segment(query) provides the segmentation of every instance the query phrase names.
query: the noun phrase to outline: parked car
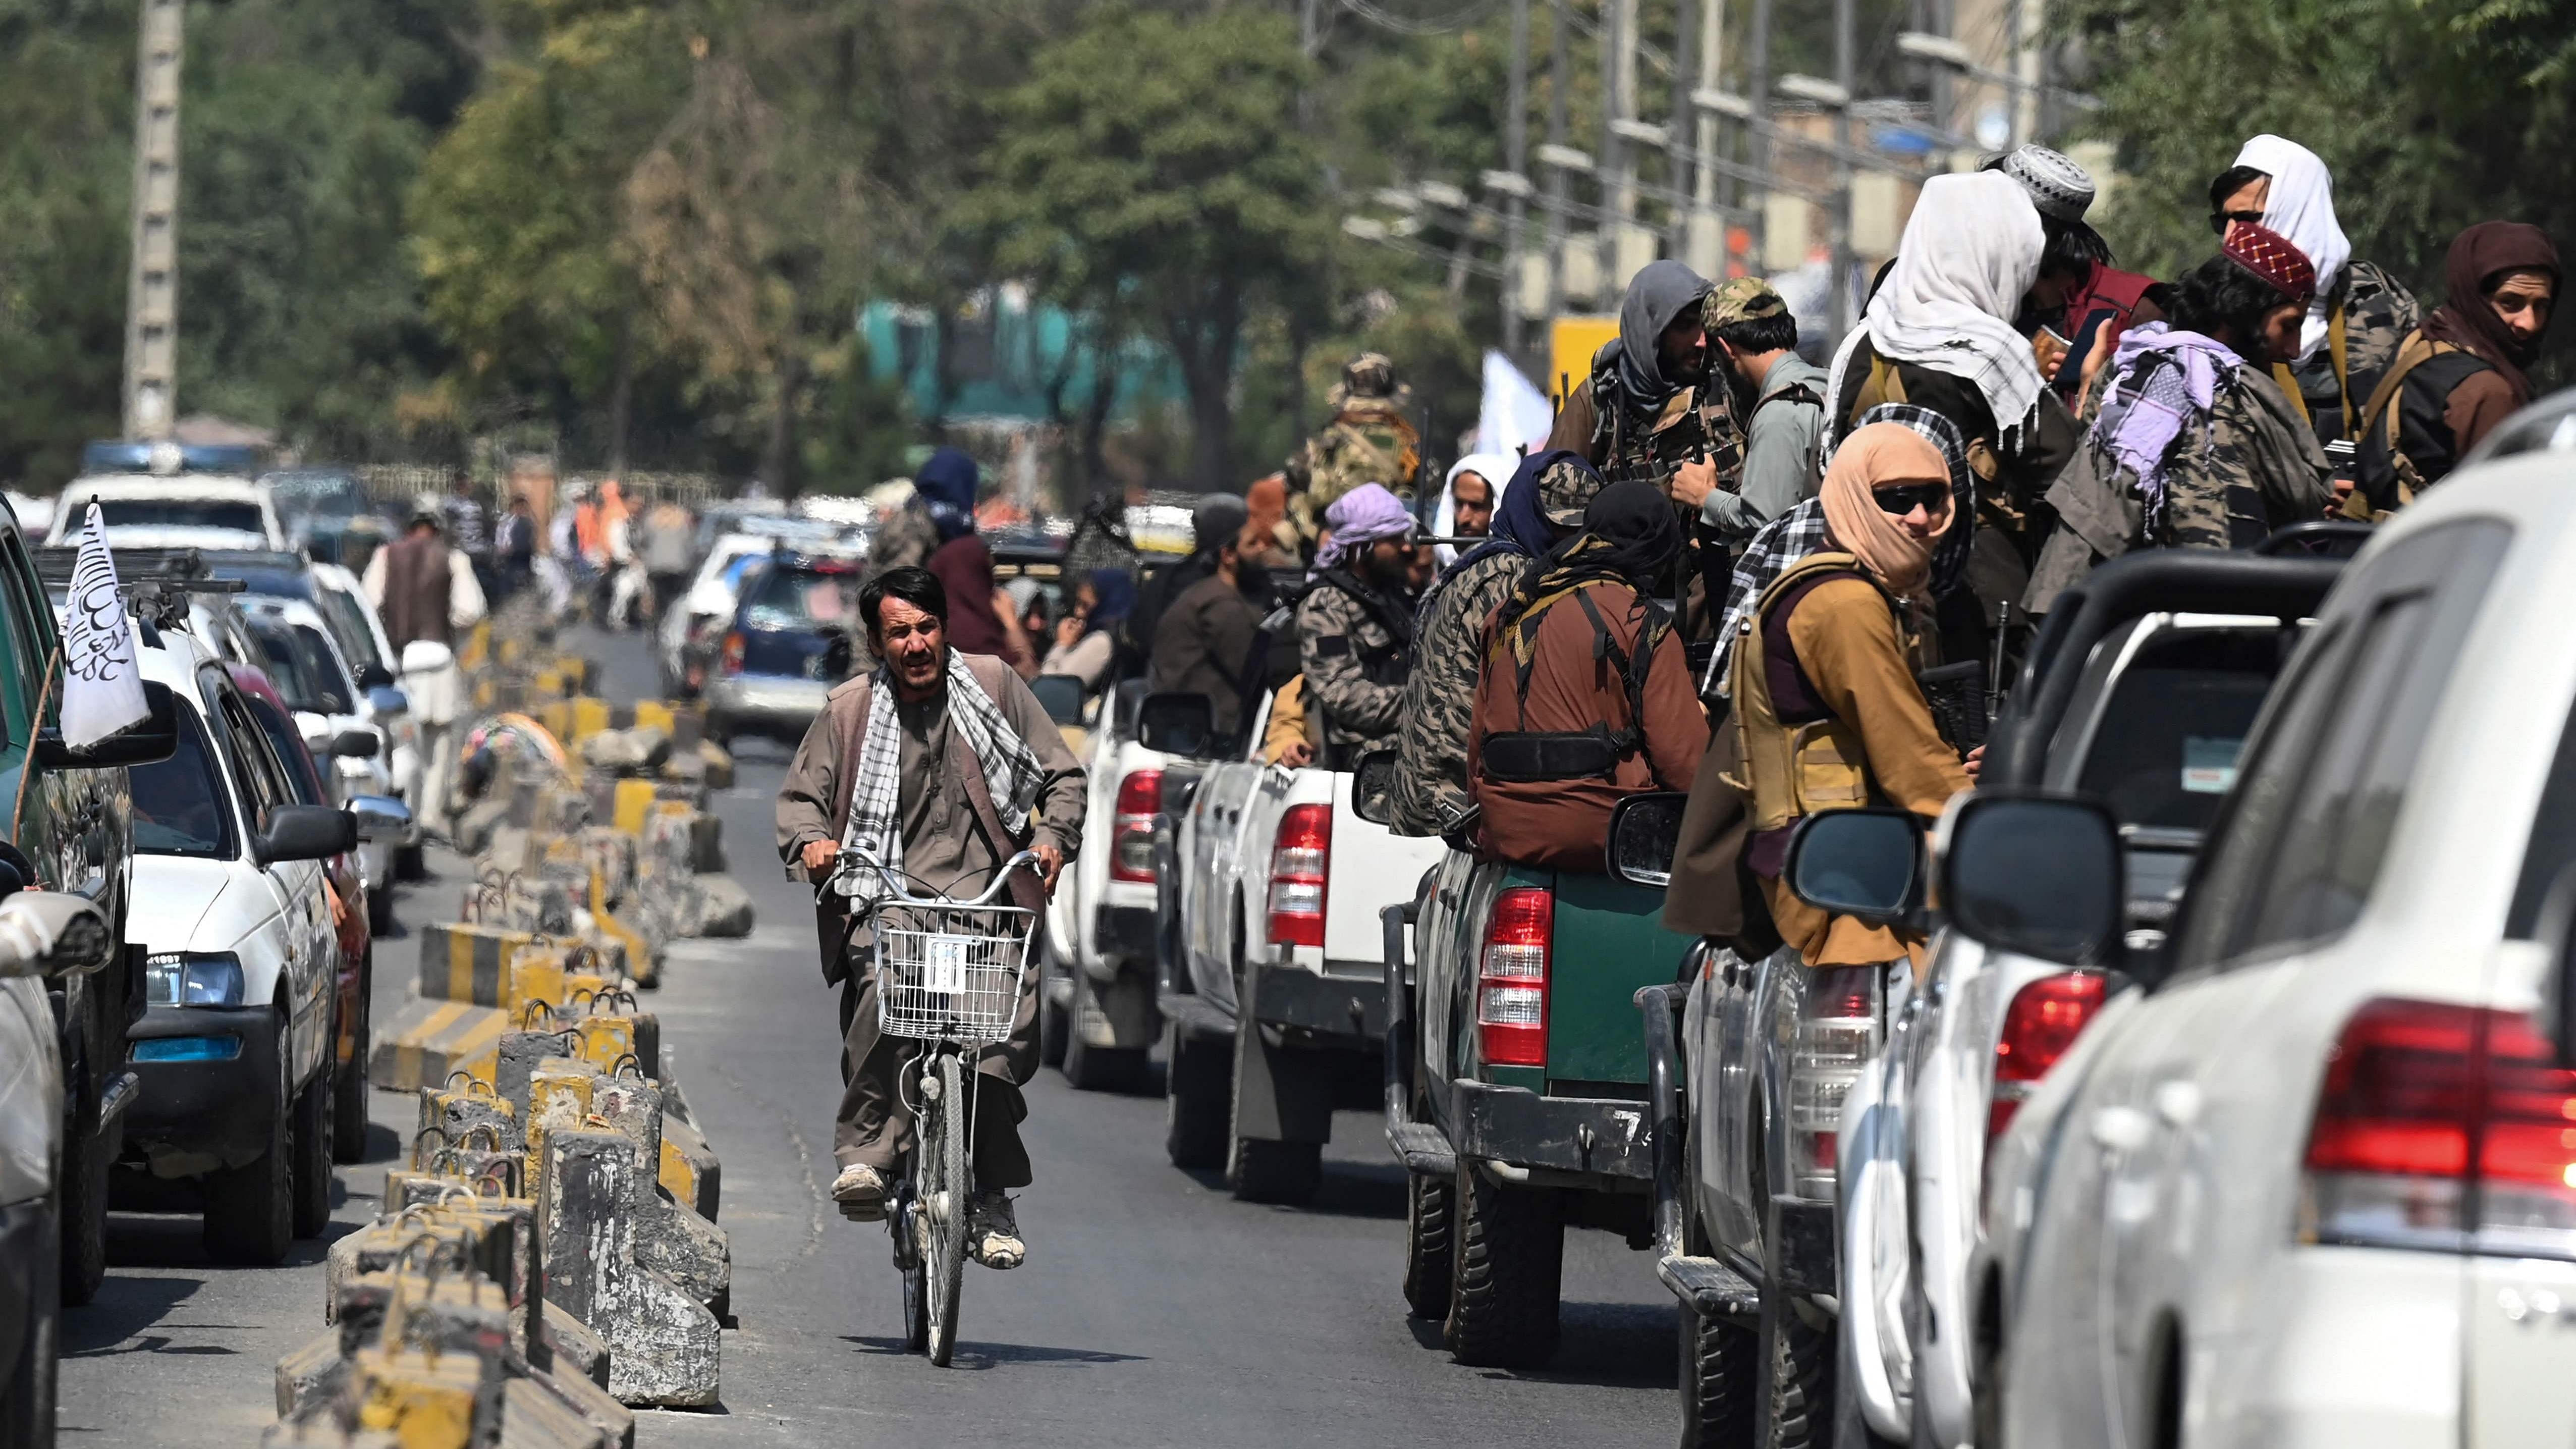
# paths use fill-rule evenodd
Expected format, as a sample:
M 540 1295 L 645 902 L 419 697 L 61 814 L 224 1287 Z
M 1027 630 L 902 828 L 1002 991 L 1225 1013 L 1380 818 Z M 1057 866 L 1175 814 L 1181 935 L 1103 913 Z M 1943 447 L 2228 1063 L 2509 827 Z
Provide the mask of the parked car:
M 805 540 L 827 550 L 838 530 L 790 519 L 752 520 L 778 525 L 778 531 L 724 533 L 711 541 L 687 590 L 658 626 L 657 651 L 664 691 L 678 698 L 693 698 L 703 689 L 727 626 L 735 618 L 744 577 L 770 557 L 784 540 L 821 531 L 822 537 Z
M 65 485 L 46 543 L 57 545 L 78 544 L 85 526 L 88 504 L 98 503 L 109 544 L 116 547 L 181 547 L 285 550 L 291 543 L 268 491 L 248 478 L 207 474 L 85 476 Z
M 384 730 L 371 719 L 362 690 L 312 604 L 246 595 L 245 612 L 267 659 L 266 673 L 296 721 L 301 747 L 323 764 L 325 792 L 316 803 L 340 805 L 362 796 L 389 797 L 396 795 L 390 764 L 392 748 Z M 377 838 L 363 841 L 358 853 L 364 889 L 351 903 L 364 909 L 374 930 L 389 932 L 393 926 L 395 839 Z
M 1441 855 L 1441 842 L 1399 837 L 1356 813 L 1353 772 L 1316 766 L 1291 770 L 1262 762 L 1256 745 L 1201 771 L 1177 839 L 1183 969 L 1165 971 L 1161 1009 L 1167 1021 L 1167 1152 L 1177 1167 L 1224 1167 L 1231 1190 L 1249 1201 L 1303 1202 L 1320 1186 L 1321 1156 L 1335 1108 L 1375 1108 L 1382 1086 L 1385 1017 L 1383 907 L 1404 903 Z M 1173 754 L 1200 754 L 1212 711 L 1202 696 L 1158 695 L 1140 709 L 1139 736 Z M 1259 742 L 1269 709 L 1263 702 L 1244 738 Z
M 362 556 L 387 541 L 388 530 L 354 471 L 344 467 L 303 467 L 266 472 L 256 481 L 268 491 L 285 526 L 290 544 L 318 561 L 337 564 Z
M 224 1262 L 275 1263 L 298 1237 L 316 1236 L 328 1221 L 334 1118 L 335 1001 L 342 949 L 324 885 L 324 861 L 356 845 L 355 824 L 347 812 L 299 801 L 286 768 L 224 665 L 187 634 L 170 630 L 138 650 L 145 680 L 166 686 L 177 701 L 176 747 L 166 759 L 133 771 L 133 825 L 137 908 L 128 929 L 148 953 L 145 1012 L 129 1031 L 127 1058 L 143 1081 L 140 1099 L 128 1115 L 119 1197 L 141 1208 L 201 1210 L 208 1250 Z
M 1085 839 L 1089 845 L 1066 872 L 1052 901 L 1042 955 L 1041 1052 L 1044 1063 L 1061 1067 L 1069 1083 L 1081 1090 L 1124 1089 L 1143 1081 L 1149 1049 L 1164 1032 L 1158 998 L 1155 929 L 1157 868 L 1153 847 L 1154 822 L 1164 807 L 1165 779 L 1177 759 L 1137 738 L 1137 715 L 1146 697 L 1142 681 L 1133 681 L 1095 702 L 1102 725 L 1090 731 Z M 1068 715 L 1075 722 L 1069 737 L 1087 716 L 1079 680 L 1058 674 L 1031 682 L 1052 715 Z
M 708 734 L 723 744 L 739 733 L 763 733 L 796 740 L 821 710 L 826 696 L 867 657 L 857 602 L 862 567 L 853 559 L 778 551 L 744 577 L 741 596 L 704 691 Z
M 63 1301 L 62 1254 L 64 1244 L 59 1191 L 67 1153 L 64 1064 L 46 987 L 47 979 L 96 972 L 118 958 L 122 948 L 97 906 L 74 895 L 30 891 L 13 867 L 0 869 L 0 1061 L 11 1065 L 0 1077 L 0 1263 L 8 1266 L 0 1275 L 0 1444 L 13 1449 L 37 1449 L 54 1443 L 59 1314 Z

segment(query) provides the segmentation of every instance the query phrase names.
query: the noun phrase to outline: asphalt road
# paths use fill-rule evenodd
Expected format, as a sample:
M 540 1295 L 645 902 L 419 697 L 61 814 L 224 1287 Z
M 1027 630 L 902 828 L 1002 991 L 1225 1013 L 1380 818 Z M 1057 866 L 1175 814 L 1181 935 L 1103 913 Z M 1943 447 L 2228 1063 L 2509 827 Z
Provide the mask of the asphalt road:
M 1076 1093 L 1048 1070 L 1028 1090 L 1036 1185 L 1019 1198 L 1031 1261 L 1007 1275 L 969 1266 L 960 1347 L 950 1370 L 899 1351 L 897 1287 L 882 1226 L 847 1224 L 824 1203 L 837 1075 L 836 1002 L 816 972 L 809 898 L 771 865 L 770 805 L 788 750 L 745 741 L 736 785 L 713 801 L 736 872 L 759 905 L 759 927 L 748 941 L 679 943 L 663 989 L 647 998 L 692 1111 L 724 1162 L 722 1222 L 731 1235 L 737 1327 L 724 1334 L 722 1407 L 641 1415 L 639 1447 L 712 1443 L 835 1446 L 885 1444 L 904 1434 L 991 1445 L 1646 1445 L 1667 1442 L 1676 1430 L 1674 1313 L 1645 1256 L 1600 1232 L 1570 1231 L 1564 1267 L 1564 1349 L 1549 1371 L 1525 1375 L 1458 1367 L 1439 1346 L 1437 1325 L 1408 1321 L 1400 1296 L 1403 1184 L 1373 1115 L 1339 1117 L 1319 1201 L 1302 1210 L 1238 1204 L 1213 1173 L 1181 1173 L 1163 1158 L 1160 1098 Z M 322 1332 L 322 1243 L 301 1243 L 289 1267 L 249 1271 L 209 1266 L 193 1219 L 117 1214 L 111 1230 L 111 1278 L 96 1304 L 66 1315 L 61 1420 L 66 1444 L 249 1445 L 272 1419 L 275 1359 Z M 369 1219 L 408 1101 L 379 1091 L 368 1164 L 342 1169 L 335 1234 Z M 578 640 L 604 662 L 612 695 L 629 699 L 654 688 L 640 641 Z M 407 992 L 417 947 L 407 938 L 379 944 L 377 1021 Z M 406 892 L 401 918 L 417 924 L 451 908 L 465 869 L 447 856 L 436 880 Z

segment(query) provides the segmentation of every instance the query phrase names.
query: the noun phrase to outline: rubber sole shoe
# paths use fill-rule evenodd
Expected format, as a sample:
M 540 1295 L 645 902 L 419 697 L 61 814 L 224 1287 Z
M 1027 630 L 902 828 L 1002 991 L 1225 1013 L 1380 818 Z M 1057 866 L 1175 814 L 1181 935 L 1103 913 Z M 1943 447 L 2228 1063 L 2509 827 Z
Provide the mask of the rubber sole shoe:
M 833 1181 L 830 1194 L 843 1217 L 855 1222 L 881 1222 L 886 1214 L 887 1185 L 882 1173 L 876 1168 L 861 1164 L 844 1168 Z
M 1012 1204 L 1001 1192 L 977 1193 L 970 1206 L 968 1241 L 970 1254 L 978 1263 L 995 1270 L 1010 1270 L 1026 1261 L 1027 1248 L 1019 1233 Z

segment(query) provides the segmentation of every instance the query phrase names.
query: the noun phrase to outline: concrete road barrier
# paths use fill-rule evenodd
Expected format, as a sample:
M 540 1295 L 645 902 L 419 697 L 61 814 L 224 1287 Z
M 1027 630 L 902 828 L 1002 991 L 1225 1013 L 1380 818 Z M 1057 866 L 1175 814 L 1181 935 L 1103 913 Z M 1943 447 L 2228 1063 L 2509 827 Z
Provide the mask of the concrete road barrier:
M 548 1246 L 546 1296 L 597 1330 L 610 1346 L 610 1394 L 627 1405 L 703 1406 L 715 1402 L 719 1382 L 720 1338 L 716 1317 L 696 1295 L 636 1258 L 639 1208 L 651 1192 L 630 1139 L 612 1131 L 574 1130 L 549 1135 L 540 1209 L 541 1231 Z

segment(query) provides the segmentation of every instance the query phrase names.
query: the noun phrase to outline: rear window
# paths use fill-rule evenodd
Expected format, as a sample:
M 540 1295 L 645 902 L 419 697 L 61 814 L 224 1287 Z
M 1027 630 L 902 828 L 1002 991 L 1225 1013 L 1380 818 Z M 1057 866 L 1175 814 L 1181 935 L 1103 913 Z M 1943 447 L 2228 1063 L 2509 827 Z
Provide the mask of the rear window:
M 201 723 L 193 709 L 181 708 L 176 751 L 164 760 L 130 768 L 133 848 L 140 853 L 230 859 L 235 853 L 233 822 Z
M 2079 788 L 2106 801 L 2122 825 L 2206 831 L 2235 775 L 2237 757 L 2271 683 L 2280 654 L 2275 630 L 2170 631 L 2144 645 L 2117 682 L 2086 753 Z
M 856 632 L 860 626 L 857 599 L 861 581 L 856 572 L 829 573 L 792 567 L 772 567 L 752 578 L 746 589 L 742 618 L 746 627 L 763 630 L 799 630 L 831 628 Z
M 347 714 L 355 712 L 337 665 L 316 630 L 263 622 L 252 627 L 262 651 L 261 666 L 292 710 L 326 714 Z
M 99 503 L 104 523 L 109 526 L 218 528 L 258 534 L 267 532 L 261 511 L 255 503 L 180 499 L 100 499 Z

